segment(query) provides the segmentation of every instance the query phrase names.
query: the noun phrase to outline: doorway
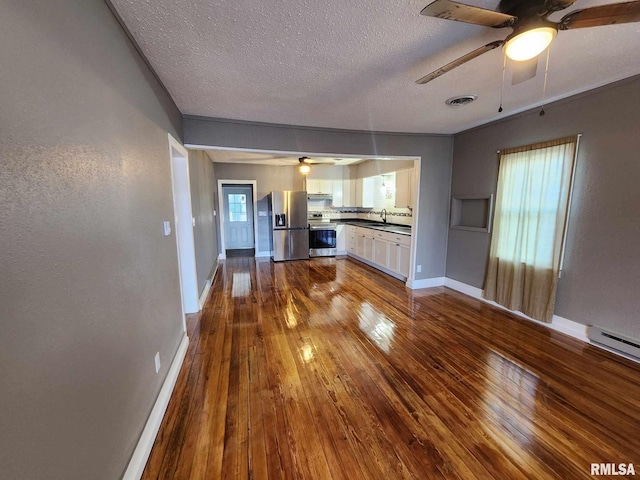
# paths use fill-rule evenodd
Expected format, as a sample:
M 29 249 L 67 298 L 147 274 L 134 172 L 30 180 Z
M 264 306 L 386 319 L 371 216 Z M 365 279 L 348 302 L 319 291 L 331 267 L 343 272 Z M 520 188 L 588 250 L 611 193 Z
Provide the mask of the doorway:
M 222 232 L 225 257 L 246 256 L 255 256 L 254 205 L 254 184 L 236 184 L 226 183 L 221 185 L 222 209 L 222 221 L 223 225 Z
M 183 314 L 194 313 L 200 311 L 198 293 L 192 211 L 189 176 L 188 151 L 176 140 L 169 133 L 169 146 L 174 213 L 174 223 L 178 256 L 179 276 Z M 183 315 L 183 327 L 186 332 L 186 321 Z

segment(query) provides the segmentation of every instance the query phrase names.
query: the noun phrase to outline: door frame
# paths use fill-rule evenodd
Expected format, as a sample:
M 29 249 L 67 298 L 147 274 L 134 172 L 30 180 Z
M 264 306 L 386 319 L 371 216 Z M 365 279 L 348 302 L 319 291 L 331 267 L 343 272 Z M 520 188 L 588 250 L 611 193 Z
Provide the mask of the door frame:
M 224 211 L 224 201 L 222 189 L 224 185 L 251 185 L 252 189 L 253 223 L 253 237 L 255 256 L 259 256 L 263 252 L 258 252 L 258 227 L 257 196 L 257 180 L 242 180 L 220 179 L 218 181 L 218 202 L 220 214 L 218 217 L 219 219 L 220 233 L 220 248 L 219 259 L 222 260 L 226 259 L 226 249 Z
M 183 317 L 183 328 L 186 333 L 186 319 L 185 314 L 198 312 L 200 309 L 196 267 L 195 248 L 193 228 L 193 219 L 189 173 L 188 150 L 168 133 L 172 193 L 174 216 L 175 237 L 177 252 L 179 280 L 181 296 Z

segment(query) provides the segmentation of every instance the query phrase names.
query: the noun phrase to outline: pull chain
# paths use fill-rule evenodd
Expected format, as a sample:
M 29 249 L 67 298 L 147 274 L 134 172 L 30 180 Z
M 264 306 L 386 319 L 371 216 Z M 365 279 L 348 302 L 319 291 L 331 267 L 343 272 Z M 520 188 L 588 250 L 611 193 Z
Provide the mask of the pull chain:
M 544 79 L 543 88 L 542 103 L 541 110 L 539 114 L 540 116 L 544 116 L 545 114 L 544 106 L 545 106 L 546 87 L 547 83 L 548 71 L 549 63 L 550 51 L 550 47 L 548 47 L 547 50 L 547 55 L 546 62 Z
M 502 79 L 502 83 L 500 95 L 500 105 L 498 111 L 500 114 L 503 110 L 503 95 L 505 79 L 506 67 L 506 54 L 503 54 L 503 66 Z

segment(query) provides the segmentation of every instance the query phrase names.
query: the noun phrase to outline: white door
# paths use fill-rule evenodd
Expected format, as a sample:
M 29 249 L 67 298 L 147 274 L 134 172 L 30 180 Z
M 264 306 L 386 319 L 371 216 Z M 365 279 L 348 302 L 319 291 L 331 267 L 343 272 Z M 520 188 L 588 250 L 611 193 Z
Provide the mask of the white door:
M 238 186 L 225 185 L 223 187 L 225 246 L 226 249 L 247 249 L 254 248 L 253 213 L 252 185 Z

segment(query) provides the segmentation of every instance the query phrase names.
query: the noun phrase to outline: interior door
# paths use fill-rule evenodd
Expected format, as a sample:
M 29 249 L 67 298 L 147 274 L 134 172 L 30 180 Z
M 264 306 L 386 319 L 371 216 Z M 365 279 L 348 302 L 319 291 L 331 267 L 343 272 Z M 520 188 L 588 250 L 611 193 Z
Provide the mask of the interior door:
M 223 189 L 225 236 L 225 249 L 247 249 L 254 248 L 253 213 L 252 185 L 224 185 Z

